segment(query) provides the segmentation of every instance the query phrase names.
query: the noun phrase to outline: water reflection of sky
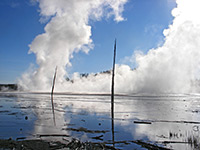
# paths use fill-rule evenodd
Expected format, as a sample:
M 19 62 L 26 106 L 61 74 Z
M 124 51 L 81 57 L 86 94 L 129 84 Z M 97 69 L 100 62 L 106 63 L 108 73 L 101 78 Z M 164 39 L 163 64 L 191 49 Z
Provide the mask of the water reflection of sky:
M 50 95 L 46 94 L 10 94 L 0 93 L 0 138 L 7 138 L 11 137 L 16 138 L 22 137 L 31 138 L 38 138 L 43 136 L 40 135 L 68 135 L 71 137 L 63 137 L 55 138 L 55 136 L 49 137 L 43 137 L 45 139 L 68 140 L 72 137 L 84 141 L 101 142 L 105 142 L 111 145 L 112 141 L 110 106 L 110 96 L 106 95 L 72 95 L 58 94 L 54 96 L 56 127 L 53 122 L 51 106 Z M 126 149 L 136 148 L 140 149 L 142 147 L 131 141 L 141 140 L 145 142 L 153 143 L 175 149 L 194 149 L 187 142 L 195 139 L 199 145 L 199 134 L 200 124 L 197 123 L 200 121 L 200 96 L 196 95 L 169 95 L 165 96 L 115 96 L 115 114 L 114 125 L 115 135 L 116 147 Z M 134 123 L 134 121 L 143 121 L 148 122 L 151 124 Z

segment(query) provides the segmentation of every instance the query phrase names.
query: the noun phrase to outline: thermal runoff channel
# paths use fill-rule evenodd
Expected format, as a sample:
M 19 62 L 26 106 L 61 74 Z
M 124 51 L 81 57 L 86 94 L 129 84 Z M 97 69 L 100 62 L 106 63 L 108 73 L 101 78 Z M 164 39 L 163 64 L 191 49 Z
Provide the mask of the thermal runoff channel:
M 91 37 L 92 34 L 89 20 L 98 21 L 104 18 L 113 17 L 116 22 L 124 21 L 122 14 L 127 0 L 86 0 L 88 1 L 80 0 L 61 0 L 57 1 L 47 0 L 36 0 L 39 4 L 41 19 L 50 19 L 50 21 L 46 24 L 44 33 L 37 36 L 31 43 L 29 52 L 36 54 L 37 63 L 39 67 L 31 67 L 27 72 L 23 74 L 18 83 L 23 90 L 36 91 L 50 91 L 51 87 L 55 68 L 58 67 L 55 91 L 76 92 L 110 92 L 111 76 L 111 72 L 92 74 L 86 76 L 82 76 L 75 72 L 70 79 L 66 80 L 68 73 L 65 68 L 71 65 L 70 61 L 73 57 L 73 54 L 81 51 L 87 54 L 94 46 Z M 176 0 L 177 6 L 171 12 L 174 18 L 173 22 L 163 32 L 165 39 L 164 44 L 157 48 L 149 50 L 147 54 L 142 54 L 142 52 L 136 52 L 133 58 L 137 65 L 137 68 L 130 68 L 130 66 L 121 64 L 116 64 L 116 73 L 115 77 L 116 87 L 116 92 L 121 93 L 181 93 L 198 92 L 199 90 L 200 53 L 200 20 L 198 14 L 200 14 L 200 0 Z M 114 44 L 114 38 L 112 44 Z

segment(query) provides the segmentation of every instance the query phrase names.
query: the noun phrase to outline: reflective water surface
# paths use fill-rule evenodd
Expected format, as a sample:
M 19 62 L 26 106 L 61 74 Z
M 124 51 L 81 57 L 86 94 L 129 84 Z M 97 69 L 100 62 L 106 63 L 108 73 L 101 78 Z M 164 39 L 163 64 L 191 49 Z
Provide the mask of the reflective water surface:
M 171 149 L 180 149 L 184 150 L 193 149 L 200 149 L 200 95 L 177 95 L 148 96 L 140 95 L 115 95 L 114 114 L 114 118 L 112 123 L 111 112 L 110 95 L 102 94 L 70 94 L 58 93 L 54 95 L 55 118 L 53 118 L 50 94 L 46 93 L 0 93 L 0 138 L 5 139 L 12 138 L 17 140 L 30 139 L 35 139 L 56 140 L 68 143 L 73 138 L 85 141 L 104 143 L 108 145 L 114 146 L 119 149 L 146 149 L 144 143 L 150 144 Z

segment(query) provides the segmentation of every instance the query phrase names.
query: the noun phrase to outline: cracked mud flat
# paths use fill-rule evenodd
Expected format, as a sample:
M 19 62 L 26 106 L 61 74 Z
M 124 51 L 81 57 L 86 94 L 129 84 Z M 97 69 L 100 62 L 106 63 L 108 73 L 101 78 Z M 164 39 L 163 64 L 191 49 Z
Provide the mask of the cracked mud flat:
M 0 137 L 1 141 L 0 148 L 5 148 L 2 143 L 8 142 L 9 146 L 13 142 L 18 146 L 23 142 L 27 143 L 42 142 L 49 148 L 46 149 L 70 149 L 69 145 L 87 148 L 93 146 L 97 149 L 172 149 L 180 149 L 184 150 L 196 149 L 200 149 L 200 95 L 186 95 L 176 94 L 156 96 L 132 95 L 119 95 L 115 96 L 114 128 L 112 131 L 112 123 L 110 105 L 110 95 L 102 94 L 75 94 L 57 93 L 54 95 L 55 117 L 55 123 L 52 115 L 50 94 L 46 93 L 16 93 L 0 93 Z M 34 146 L 43 144 L 33 144 Z

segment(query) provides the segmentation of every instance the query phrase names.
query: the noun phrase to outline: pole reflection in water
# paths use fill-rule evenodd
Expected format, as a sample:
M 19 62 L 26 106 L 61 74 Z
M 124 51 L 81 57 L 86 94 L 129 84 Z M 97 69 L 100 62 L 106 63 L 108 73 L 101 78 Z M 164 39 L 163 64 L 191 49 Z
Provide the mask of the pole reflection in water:
M 52 110 L 53 116 L 54 126 L 56 126 L 55 115 L 54 108 L 53 95 L 55 84 L 56 77 L 57 71 L 57 65 L 55 69 L 55 74 L 54 75 L 52 87 L 51 96 Z
M 111 117 L 112 121 L 112 137 L 113 147 L 115 147 L 115 141 L 114 128 L 114 110 L 112 108 L 112 119 Z

